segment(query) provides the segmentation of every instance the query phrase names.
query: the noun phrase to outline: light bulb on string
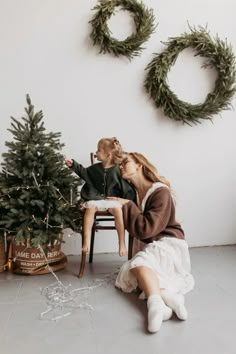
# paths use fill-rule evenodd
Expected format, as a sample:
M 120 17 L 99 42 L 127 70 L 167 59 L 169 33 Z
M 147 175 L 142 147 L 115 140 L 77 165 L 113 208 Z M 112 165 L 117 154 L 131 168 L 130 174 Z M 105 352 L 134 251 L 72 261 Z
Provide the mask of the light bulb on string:
M 5 252 L 7 252 L 7 233 L 5 229 L 4 234 L 4 244 Z
M 71 186 L 70 188 L 70 203 L 71 207 L 73 203 L 73 190 Z

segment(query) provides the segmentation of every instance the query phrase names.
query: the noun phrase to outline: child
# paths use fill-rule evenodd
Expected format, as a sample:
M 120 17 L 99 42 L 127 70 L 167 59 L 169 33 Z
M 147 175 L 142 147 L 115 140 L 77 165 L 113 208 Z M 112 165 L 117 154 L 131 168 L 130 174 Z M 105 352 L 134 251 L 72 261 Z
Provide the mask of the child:
M 115 225 L 117 230 L 119 242 L 119 255 L 122 256 L 126 255 L 125 236 L 125 232 L 122 213 L 116 208 L 121 208 L 121 204 L 119 202 L 112 200 L 106 200 L 108 196 L 119 197 L 134 200 L 136 196 L 134 190 L 128 182 L 122 179 L 119 167 L 117 165 L 122 158 L 122 148 L 118 140 L 114 137 L 100 139 L 97 145 L 96 157 L 99 162 L 86 168 L 74 160 L 64 160 L 67 166 L 73 169 L 74 172 L 82 178 L 85 182 L 81 190 L 81 196 L 85 203 L 84 202 L 85 211 L 83 223 L 83 240 L 82 251 L 88 252 L 90 247 L 90 237 L 95 214 L 97 210 L 112 209 L 112 214 L 115 220 Z

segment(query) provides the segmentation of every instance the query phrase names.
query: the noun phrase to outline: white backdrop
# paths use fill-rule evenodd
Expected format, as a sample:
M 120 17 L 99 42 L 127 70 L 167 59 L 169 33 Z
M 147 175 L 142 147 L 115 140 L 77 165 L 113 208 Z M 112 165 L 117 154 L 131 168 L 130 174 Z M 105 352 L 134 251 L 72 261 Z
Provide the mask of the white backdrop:
M 153 53 L 159 52 L 165 47 L 162 42 L 189 30 L 187 25 L 208 27 L 212 36 L 218 35 L 223 39 L 227 38 L 236 53 L 236 24 L 235 20 L 236 6 L 235 0 L 185 0 L 144 0 L 145 4 L 154 10 L 158 27 L 147 43 L 142 55 L 130 61 L 124 58 L 115 58 L 109 55 L 98 54 L 98 49 L 93 46 L 89 37 L 91 28 L 88 22 L 93 16 L 92 8 L 97 0 L 0 0 L 0 65 L 1 75 L 0 86 L 1 98 L 0 107 L 1 127 L 0 154 L 6 150 L 4 142 L 12 137 L 6 130 L 10 125 L 10 116 L 18 117 L 22 115 L 25 105 L 25 96 L 28 92 L 36 109 L 42 109 L 45 117 L 45 125 L 48 130 L 62 133 L 62 140 L 65 144 L 64 153 L 69 158 L 73 157 L 85 165 L 89 164 L 89 152 L 95 150 L 97 141 L 102 137 L 116 136 L 127 151 L 139 151 L 148 157 L 156 166 L 161 174 L 166 176 L 171 182 L 176 193 L 178 219 L 182 222 L 189 246 L 198 246 L 232 244 L 236 242 L 236 190 L 235 186 L 236 174 L 235 152 L 236 148 L 236 120 L 234 111 L 223 111 L 221 115 L 213 117 L 213 125 L 210 121 L 191 127 L 172 121 L 155 108 L 143 88 L 145 73 L 144 69 L 153 57 Z M 201 70 L 202 60 L 193 56 L 190 50 L 185 50 L 179 57 L 169 76 L 171 87 L 181 98 L 193 103 L 202 101 L 214 85 L 215 71 Z M 116 38 L 125 38 L 132 30 L 129 14 L 118 14 L 110 20 L 110 26 Z M 117 247 L 117 239 L 114 233 L 97 234 L 96 251 L 115 251 Z M 80 236 L 66 237 L 66 252 L 80 253 Z M 235 100 L 231 103 L 235 106 Z

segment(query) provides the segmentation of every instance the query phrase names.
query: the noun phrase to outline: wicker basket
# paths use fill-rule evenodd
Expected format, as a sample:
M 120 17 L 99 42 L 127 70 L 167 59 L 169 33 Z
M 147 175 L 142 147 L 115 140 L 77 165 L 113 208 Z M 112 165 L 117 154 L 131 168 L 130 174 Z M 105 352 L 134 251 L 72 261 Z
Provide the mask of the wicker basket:
M 47 261 L 43 252 L 38 248 L 34 248 L 23 246 L 15 245 L 13 242 L 12 249 L 12 256 L 14 261 L 13 264 L 13 272 L 19 274 L 23 274 L 34 275 L 50 273 L 50 267 L 53 271 L 57 271 L 63 269 L 67 263 L 67 259 L 65 255 L 61 250 L 61 244 L 59 244 L 50 249 L 50 250 L 46 255 Z

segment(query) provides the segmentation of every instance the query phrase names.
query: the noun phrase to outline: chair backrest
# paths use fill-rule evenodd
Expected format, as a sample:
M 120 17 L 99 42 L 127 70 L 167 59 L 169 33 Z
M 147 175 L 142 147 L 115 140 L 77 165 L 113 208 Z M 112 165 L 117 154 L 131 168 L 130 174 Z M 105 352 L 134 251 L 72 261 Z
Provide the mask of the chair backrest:
M 94 164 L 96 156 L 95 153 L 91 152 L 90 155 L 90 159 L 92 166 Z

